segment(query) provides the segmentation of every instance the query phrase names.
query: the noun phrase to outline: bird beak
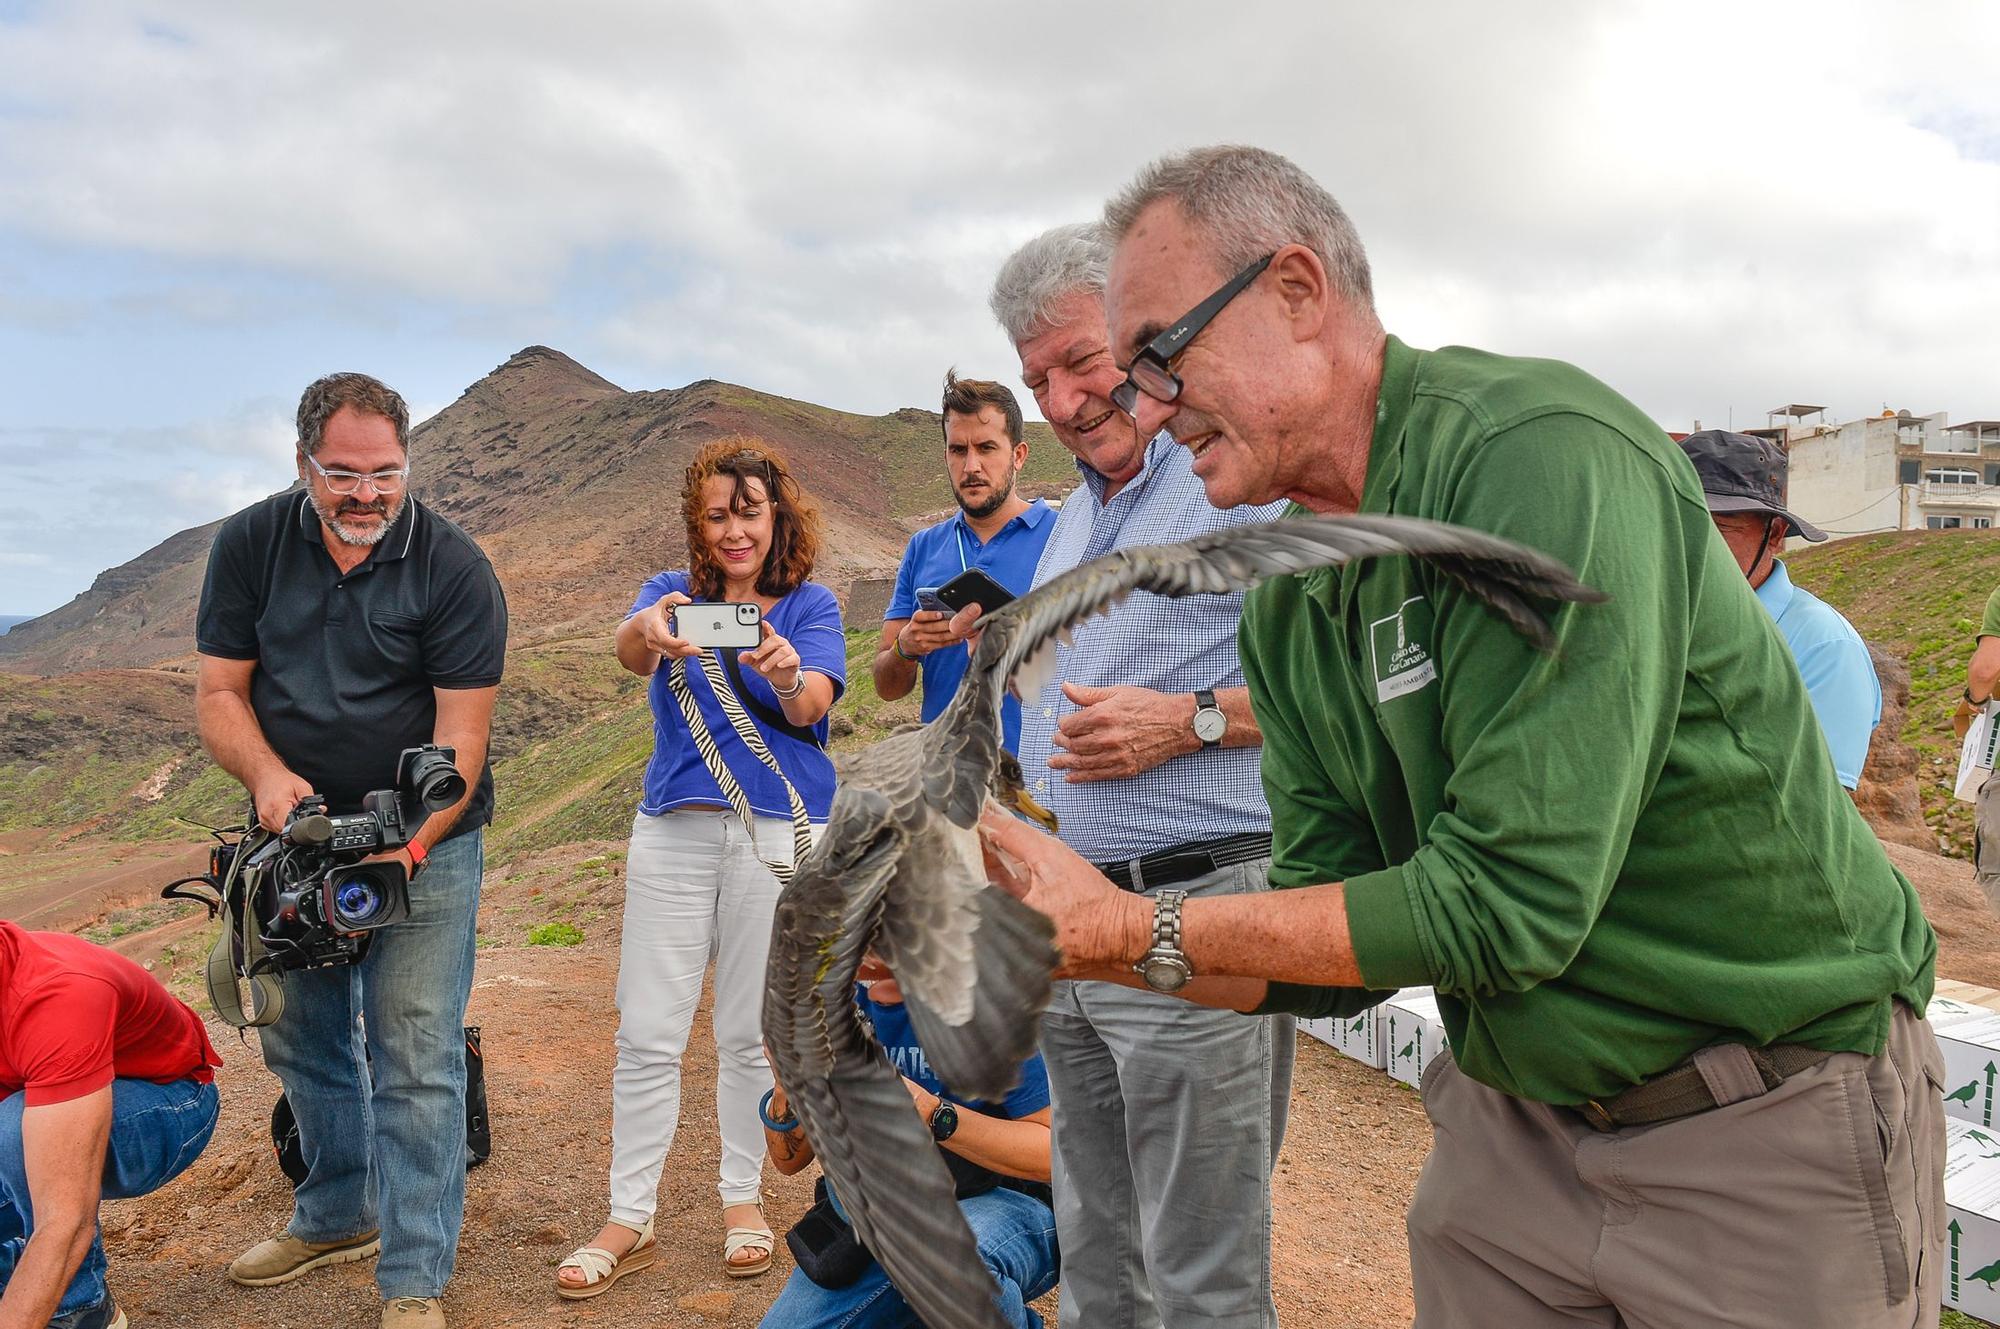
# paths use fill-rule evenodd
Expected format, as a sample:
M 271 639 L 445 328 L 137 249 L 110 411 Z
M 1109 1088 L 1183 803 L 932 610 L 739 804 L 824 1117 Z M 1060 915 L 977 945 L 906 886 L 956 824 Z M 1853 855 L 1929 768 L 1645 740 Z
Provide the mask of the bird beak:
M 1058 830 L 1058 821 L 1055 814 L 1035 801 L 1024 788 L 1017 787 L 1013 792 L 1010 802 L 1013 810 L 1024 818 L 1037 824 L 1050 834 L 1056 834 Z

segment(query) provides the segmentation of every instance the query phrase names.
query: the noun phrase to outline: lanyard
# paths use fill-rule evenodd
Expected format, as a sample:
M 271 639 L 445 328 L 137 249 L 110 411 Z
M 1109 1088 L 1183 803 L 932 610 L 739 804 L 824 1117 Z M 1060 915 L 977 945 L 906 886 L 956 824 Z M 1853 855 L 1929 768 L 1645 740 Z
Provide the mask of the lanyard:
M 954 524 L 954 536 L 962 572 L 971 570 L 967 557 L 964 542 L 964 521 L 962 515 Z

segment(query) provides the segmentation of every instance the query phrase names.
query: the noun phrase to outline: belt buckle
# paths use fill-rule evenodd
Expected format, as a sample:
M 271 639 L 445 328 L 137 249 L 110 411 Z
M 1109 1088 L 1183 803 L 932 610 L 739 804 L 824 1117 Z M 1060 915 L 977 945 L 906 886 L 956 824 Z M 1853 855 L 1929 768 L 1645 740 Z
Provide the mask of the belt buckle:
M 1588 1100 L 1577 1110 L 1591 1128 L 1600 1132 L 1607 1133 L 1617 1130 L 1618 1126 L 1605 1107 L 1596 1099 Z

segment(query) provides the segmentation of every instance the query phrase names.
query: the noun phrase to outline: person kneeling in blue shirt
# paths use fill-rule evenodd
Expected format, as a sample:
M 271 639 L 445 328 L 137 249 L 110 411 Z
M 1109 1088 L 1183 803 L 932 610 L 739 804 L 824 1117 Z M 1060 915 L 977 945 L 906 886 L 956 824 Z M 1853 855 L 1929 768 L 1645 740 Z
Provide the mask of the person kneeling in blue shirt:
M 1881 716 L 1881 690 L 1868 649 L 1857 632 L 1837 610 L 1793 583 L 1779 554 L 1790 536 L 1820 543 L 1828 535 L 1785 509 L 1789 457 L 1777 444 L 1755 437 L 1718 430 L 1704 430 L 1689 435 L 1680 442 L 1695 468 L 1716 527 L 1792 651 L 1832 757 L 1840 783 L 1851 792 L 1858 786 L 1872 734 Z
M 962 1210 L 996 1286 L 996 1296 L 1006 1322 L 1018 1329 L 1041 1329 L 1043 1319 L 1026 1304 L 1054 1288 L 1058 1275 L 1057 1233 L 1047 1185 L 1051 1168 L 1050 1103 L 1047 1075 L 1039 1052 L 1022 1065 L 1020 1084 L 999 1104 L 957 1098 L 933 1073 L 916 1038 L 898 987 L 886 968 L 871 958 L 862 968 L 856 1001 L 892 1063 L 901 1071 L 917 1112 L 927 1120 L 941 1150 L 953 1156 Z M 761 1323 L 761 1329 L 899 1329 L 919 1322 L 880 1266 L 870 1260 L 859 1276 L 837 1288 L 823 1287 L 796 1267 Z M 779 1172 L 792 1176 L 813 1161 L 814 1154 L 779 1084 L 762 1107 L 770 1158 Z M 990 1190 L 966 1184 L 984 1171 Z

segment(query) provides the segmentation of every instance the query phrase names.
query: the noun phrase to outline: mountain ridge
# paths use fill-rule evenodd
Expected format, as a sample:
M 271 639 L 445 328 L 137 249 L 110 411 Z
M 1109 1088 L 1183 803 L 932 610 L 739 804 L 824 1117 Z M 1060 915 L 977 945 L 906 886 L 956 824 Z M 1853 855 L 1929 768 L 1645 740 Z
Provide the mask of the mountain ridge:
M 677 495 L 686 466 L 700 444 L 730 433 L 761 437 L 782 450 L 826 521 L 817 578 L 843 596 L 852 579 L 893 571 L 915 515 L 949 507 L 952 500 L 942 467 L 940 416 L 915 406 L 867 417 L 703 377 L 680 388 L 628 391 L 553 347 L 526 346 L 466 388 L 454 402 L 411 431 L 412 493 L 478 538 L 507 590 L 515 641 L 544 640 L 613 621 L 647 575 L 686 561 Z M 0 636 L 0 671 L 48 675 L 112 668 L 191 668 L 194 610 L 216 521 L 178 531 L 137 556 L 100 573 L 86 593 Z M 1061 493 L 1074 483 L 1074 467 L 1046 424 L 1029 425 L 1030 461 L 1021 478 L 1028 493 Z

